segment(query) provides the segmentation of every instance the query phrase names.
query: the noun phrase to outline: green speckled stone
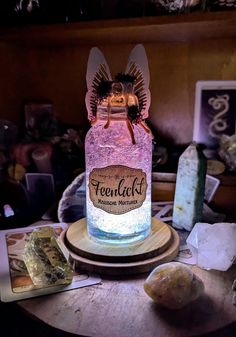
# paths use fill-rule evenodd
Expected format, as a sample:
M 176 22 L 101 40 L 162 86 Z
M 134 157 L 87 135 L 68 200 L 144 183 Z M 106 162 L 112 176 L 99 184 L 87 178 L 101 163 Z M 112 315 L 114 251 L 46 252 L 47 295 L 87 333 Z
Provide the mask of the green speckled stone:
M 202 215 L 204 196 L 205 188 L 206 166 L 206 159 L 196 143 L 191 143 L 188 147 L 179 158 L 174 202 L 173 217 L 173 225 L 175 228 L 184 229 L 191 231 L 191 230 L 195 223 L 201 221 Z

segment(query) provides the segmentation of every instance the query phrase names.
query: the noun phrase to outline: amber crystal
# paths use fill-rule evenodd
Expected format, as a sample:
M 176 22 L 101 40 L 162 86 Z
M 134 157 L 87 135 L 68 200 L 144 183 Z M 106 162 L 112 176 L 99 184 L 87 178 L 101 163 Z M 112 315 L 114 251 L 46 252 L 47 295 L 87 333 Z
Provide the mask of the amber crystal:
M 49 226 L 45 226 L 34 230 L 29 236 L 24 247 L 23 258 L 29 274 L 35 286 L 45 286 L 52 285 L 67 284 L 71 283 L 73 275 L 73 270 L 67 260 L 55 237 L 53 229 Z

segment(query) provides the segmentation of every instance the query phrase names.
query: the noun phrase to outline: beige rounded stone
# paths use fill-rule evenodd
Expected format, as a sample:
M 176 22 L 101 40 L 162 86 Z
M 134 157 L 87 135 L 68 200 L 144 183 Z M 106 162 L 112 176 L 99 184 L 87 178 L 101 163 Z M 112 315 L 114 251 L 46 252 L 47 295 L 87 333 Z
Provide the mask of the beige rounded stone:
M 155 268 L 150 274 L 146 280 L 144 284 L 144 289 L 147 294 L 153 299 L 153 301 L 162 306 L 171 309 L 179 309 L 185 306 L 189 303 L 195 300 L 203 293 L 204 289 L 204 285 L 201 279 L 195 274 L 194 274 L 190 268 L 183 264 L 178 262 L 170 262 L 161 265 Z
M 211 175 L 215 176 L 213 175 L 218 175 L 222 174 L 225 170 L 226 168 L 224 164 L 224 163 L 221 162 L 217 160 L 208 160 L 207 163 L 207 174 Z

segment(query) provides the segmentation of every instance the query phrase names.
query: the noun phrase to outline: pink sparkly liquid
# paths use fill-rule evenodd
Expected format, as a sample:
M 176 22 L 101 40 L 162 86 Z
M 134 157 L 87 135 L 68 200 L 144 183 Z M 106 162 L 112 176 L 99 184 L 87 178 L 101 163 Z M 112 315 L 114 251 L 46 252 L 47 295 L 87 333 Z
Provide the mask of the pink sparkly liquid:
M 137 124 L 133 125 L 135 144 L 132 144 L 131 135 L 127 127 L 126 118 L 122 117 L 122 113 L 116 113 L 114 117 L 113 114 L 108 128 L 104 128 L 107 121 L 107 117 L 103 118 L 101 113 L 96 123 L 87 133 L 85 145 L 86 161 L 86 185 L 87 191 L 86 196 L 87 218 L 87 229 L 90 236 L 97 241 L 109 243 L 129 243 L 145 239 L 150 234 L 151 226 L 151 173 L 152 151 L 152 140 L 150 134 L 145 131 L 144 128 Z M 89 188 L 89 178 L 92 170 L 102 168 L 113 166 L 114 165 L 121 165 L 121 171 L 123 166 L 133 169 L 140 169 L 145 173 L 147 185 L 145 200 L 140 207 L 133 209 L 122 214 L 112 214 L 95 206 L 90 197 Z

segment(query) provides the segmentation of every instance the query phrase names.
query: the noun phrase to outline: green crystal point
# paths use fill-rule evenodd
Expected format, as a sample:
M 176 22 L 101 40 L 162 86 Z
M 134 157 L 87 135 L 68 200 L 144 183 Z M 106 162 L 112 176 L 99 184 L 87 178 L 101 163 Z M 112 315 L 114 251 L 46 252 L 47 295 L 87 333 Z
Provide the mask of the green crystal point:
M 55 238 L 53 229 L 49 226 L 45 226 L 34 230 L 29 236 L 26 242 L 23 253 L 23 259 L 27 268 L 29 274 L 35 286 L 43 286 L 65 284 L 65 285 L 71 283 L 73 275 L 73 269 L 69 264 Z
M 187 148 L 180 157 L 179 160 L 177 174 L 173 213 L 173 227 L 180 229 L 186 229 L 190 232 L 195 223 L 201 221 L 202 215 L 204 196 L 205 188 L 206 166 L 206 159 L 198 145 L 194 142 L 187 147 Z

